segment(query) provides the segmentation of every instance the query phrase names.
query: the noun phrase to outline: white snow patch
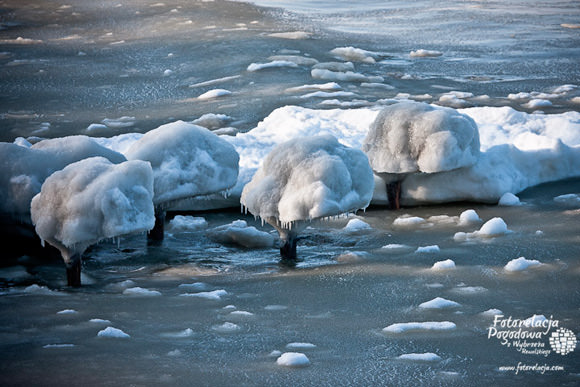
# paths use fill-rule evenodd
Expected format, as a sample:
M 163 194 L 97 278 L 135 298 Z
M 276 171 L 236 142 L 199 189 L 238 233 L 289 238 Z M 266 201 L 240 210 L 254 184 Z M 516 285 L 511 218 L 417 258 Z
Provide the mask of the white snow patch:
M 456 308 L 461 306 L 462 305 L 458 303 L 444 298 L 438 297 L 434 299 L 420 304 L 419 307 L 425 309 L 441 309 Z
M 216 325 L 212 327 L 213 330 L 218 332 L 221 333 L 233 333 L 241 330 L 241 327 L 234 323 L 230 322 L 224 322 L 224 323 L 220 325 Z
M 426 352 L 428 353 L 414 353 L 404 354 L 397 357 L 397 359 L 402 360 L 410 361 L 429 362 L 437 362 L 442 360 L 441 357 L 434 353 Z
M 525 104 L 523 106 L 530 109 L 533 109 L 545 107 L 550 107 L 553 105 L 551 101 L 546 99 L 533 99 L 531 100 Z
M 277 359 L 276 363 L 281 366 L 290 367 L 304 367 L 309 365 L 310 361 L 306 355 L 302 353 L 292 352 L 285 352 Z
M 498 203 L 498 205 L 503 206 L 518 206 L 522 204 L 517 196 L 509 192 L 503 194 L 500 199 Z
M 253 63 L 248 66 L 247 69 L 248 72 L 254 72 L 259 71 L 264 69 L 277 68 L 287 67 L 292 68 L 296 68 L 299 66 L 295 62 L 286 60 L 275 60 L 270 62 L 264 63 Z
M 417 331 L 448 331 L 456 329 L 456 324 L 452 322 L 446 321 L 440 322 L 418 322 L 398 323 L 392 324 L 384 328 L 383 327 L 383 332 L 390 333 L 401 333 Z
M 56 313 L 59 315 L 72 315 L 77 314 L 79 313 L 75 310 L 71 309 L 64 309 L 66 310 L 62 310 Z
M 125 289 L 123 292 L 124 295 L 136 296 L 151 297 L 160 296 L 162 295 L 159 291 L 151 290 L 139 287 L 133 287 L 131 288 Z
M 492 308 L 480 313 L 481 314 L 487 316 L 503 315 L 503 313 L 501 310 L 494 308 Z
M 558 203 L 573 206 L 579 206 L 580 204 L 580 194 L 570 193 L 572 194 L 567 194 L 556 196 L 553 200 Z
M 312 34 L 308 32 L 302 31 L 293 31 L 291 32 L 284 32 L 274 33 L 268 34 L 268 36 L 277 38 L 293 40 L 301 40 L 308 39 L 310 38 Z
M 359 231 L 372 229 L 372 227 L 367 223 L 360 219 L 356 218 L 352 219 L 350 219 L 347 224 L 343 229 L 343 231 L 350 232 L 359 232 Z
M 398 251 L 407 250 L 411 249 L 411 247 L 407 245 L 401 244 L 389 244 L 381 247 L 383 249 L 393 251 Z
M 535 260 L 529 260 L 523 257 L 519 257 L 519 258 L 509 261 L 504 267 L 505 270 L 510 272 L 523 271 L 529 268 L 534 268 L 542 265 L 541 261 Z
M 432 270 L 443 270 L 454 269 L 456 266 L 454 261 L 450 259 L 446 259 L 448 260 L 439 261 L 435 262 L 432 267 Z
M 130 335 L 119 329 L 112 327 L 108 327 L 98 332 L 97 337 L 108 338 L 123 338 L 123 339 L 132 337 Z
M 397 218 L 393 221 L 393 226 L 404 227 L 414 227 L 418 225 L 425 224 L 426 220 L 425 219 L 420 217 L 407 215 L 404 215 Z
M 317 347 L 316 345 L 311 343 L 305 342 L 293 342 L 286 345 L 286 349 L 293 350 L 302 350 L 313 349 Z
M 221 300 L 222 297 L 228 295 L 227 290 L 226 292 L 224 289 L 222 289 L 211 291 L 207 292 L 189 293 L 180 294 L 180 296 L 194 297 L 206 299 L 211 300 L 217 300 L 215 301 Z
M 440 251 L 440 249 L 438 245 L 431 245 L 427 246 L 421 246 L 416 249 L 415 253 L 439 253 Z
M 331 54 L 338 58 L 342 59 L 346 61 L 354 61 L 368 63 L 376 63 L 375 58 L 377 55 L 377 53 L 354 47 L 350 47 L 338 47 L 330 51 Z
M 232 93 L 232 92 L 228 90 L 224 89 L 212 89 L 202 94 L 197 97 L 199 100 L 207 100 L 225 96 L 233 94 Z
M 439 51 L 422 49 L 417 49 L 419 50 L 411 51 L 409 55 L 414 58 L 429 57 L 438 57 L 442 55 L 443 55 L 443 53 Z
M 246 221 L 242 220 L 238 220 L 229 224 L 217 227 L 208 231 L 208 236 L 216 242 L 224 244 L 236 244 L 241 246 L 250 248 L 271 247 L 274 245 L 275 239 L 271 234 L 259 230 L 252 226 L 248 226 Z
M 208 227 L 208 222 L 202 217 L 186 216 L 180 215 L 176 215 L 169 223 L 169 227 L 172 231 L 177 232 L 193 232 L 203 230 Z

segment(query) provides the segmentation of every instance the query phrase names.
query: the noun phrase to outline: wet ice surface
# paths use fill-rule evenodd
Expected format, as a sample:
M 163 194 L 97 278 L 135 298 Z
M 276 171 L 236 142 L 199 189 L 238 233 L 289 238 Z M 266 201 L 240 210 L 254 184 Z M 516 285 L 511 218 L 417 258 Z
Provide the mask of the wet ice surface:
M 125 238 L 119 243 L 101 243 L 86 252 L 84 270 L 87 285 L 77 290 L 65 289 L 61 262 L 29 267 L 26 277 L 13 268 L 1 276 L 21 278 L 2 290 L 1 301 L 2 384 L 37 383 L 56 385 L 70 382 L 71 375 L 87 384 L 183 385 L 195 380 L 197 385 L 229 385 L 234 379 L 238 385 L 386 385 L 487 385 L 491 383 L 577 383 L 579 354 L 524 355 L 487 338 L 487 328 L 492 324 L 494 312 L 526 320 L 535 314 L 559 319 L 561 325 L 577 332 L 580 324 L 578 283 L 580 248 L 577 205 L 552 200 L 563 193 L 580 192 L 580 181 L 573 180 L 532 189 L 518 195 L 525 204 L 513 207 L 466 204 L 402 209 L 399 213 L 377 208 L 356 215 L 371 228 L 347 229 L 348 217 L 314 224 L 306 230 L 297 250 L 303 261 L 294 268 L 280 265 L 276 248 L 249 249 L 236 245 L 220 245 L 207 237 L 207 231 L 240 218 L 268 233 L 274 230 L 236 212 L 196 214 L 207 219 L 207 228 L 172 232 L 160 246 L 148 247 L 144 236 Z M 482 222 L 459 226 L 457 217 L 466 209 L 473 209 L 483 221 L 500 216 L 513 232 L 495 237 L 458 242 L 452 237 L 458 230 L 473 231 L 480 228 Z M 520 363 L 563 365 L 565 372 L 527 373 L 499 372 L 498 367 Z M 311 363 L 303 368 L 280 366 L 295 357 L 276 362 L 284 352 L 303 353 Z M 505 269 L 505 264 L 521 256 L 544 264 L 514 272 Z M 403 213 L 429 220 L 423 223 L 401 227 L 392 224 Z M 407 330 L 412 322 L 426 323 L 432 328 L 447 322 L 457 325 L 454 329 Z M 432 264 L 451 258 L 456 268 L 434 269 Z M 415 253 L 417 246 L 439 245 L 437 253 Z M 382 331 L 386 327 L 399 324 L 407 327 L 397 332 Z M 384 249 L 389 244 L 407 245 L 406 249 Z M 458 303 L 447 309 L 441 299 Z
M 580 332 L 580 276 L 579 180 L 571 180 L 518 193 L 521 206 L 462 204 L 409 208 L 394 213 L 377 207 L 357 215 L 371 227 L 347 227 L 349 217 L 313 224 L 302 233 L 297 252 L 302 259 L 295 268 L 281 266 L 275 247 L 246 248 L 213 240 L 207 232 L 240 219 L 276 238 L 272 229 L 236 212 L 194 214 L 208 221 L 200 227 L 168 228 L 163 246 L 147 246 L 144 234 L 96 245 L 85 253 L 83 287 L 77 290 L 65 289 L 63 263 L 22 259 L 19 265 L 1 269 L 0 322 L 0 385 L 61 385 L 82 380 L 84 385 L 268 385 L 402 385 L 579 384 L 579 352 L 546 357 L 521 354 L 485 337 L 495 312 L 524 319 L 536 314 L 552 317 L 576 333 Z M 561 25 L 577 22 L 579 9 L 574 2 L 469 2 L 467 8 L 459 8 L 452 2 L 393 3 L 391 8 L 365 1 L 369 12 L 345 14 L 351 4 L 324 3 L 334 12 L 305 15 L 222 2 L 154 1 L 75 2 L 3 0 L 0 34 L 0 140 L 12 142 L 17 136 L 112 135 L 128 132 L 144 132 L 178 119 L 190 121 L 211 113 L 228 119 L 215 127 L 229 134 L 252 128 L 277 107 L 293 104 L 317 108 L 382 105 L 381 99 L 409 98 L 451 106 L 509 106 L 529 112 L 539 108 L 547 113 L 578 110 L 579 89 L 558 87 L 580 80 L 578 30 Z M 385 334 L 382 329 L 393 324 L 445 321 L 456 323 L 455 330 Z M 511 232 L 496 237 L 453 239 L 456 232 L 473 233 L 494 217 L 501 217 Z M 544 374 L 500 372 L 497 367 L 521 363 L 563 365 L 566 370 Z M 311 365 L 300 369 L 278 366 L 277 359 L 286 351 L 305 354 Z M 504 267 L 520 257 L 543 265 L 511 272 Z M 367 51 L 337 50 L 343 55 L 362 55 L 362 60 L 347 64 L 330 52 L 338 47 L 352 47 Z M 460 307 L 428 309 L 419 306 L 438 298 L 457 302 Z M 482 221 L 456 225 L 461 212 L 473 208 Z M 401 227 L 393 223 L 405 215 L 424 219 Z M 410 52 L 435 51 L 443 55 L 416 57 Z M 312 74 L 325 74 L 341 80 L 316 79 Z M 253 63 L 273 66 L 248 72 Z M 430 252 L 415 252 L 431 245 Z

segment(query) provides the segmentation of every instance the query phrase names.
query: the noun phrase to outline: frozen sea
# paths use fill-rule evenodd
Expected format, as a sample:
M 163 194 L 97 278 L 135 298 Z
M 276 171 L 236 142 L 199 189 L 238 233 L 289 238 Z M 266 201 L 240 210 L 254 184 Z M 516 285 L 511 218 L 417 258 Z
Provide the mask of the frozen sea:
M 466 202 L 408 207 L 395 212 L 376 205 L 354 215 L 311 224 L 297 247 L 301 260 L 296 267 L 282 267 L 276 247 L 245 247 L 216 236 L 216 228 L 241 220 L 276 238 L 274 230 L 236 208 L 183 214 L 199 218 L 184 228 L 168 225 L 162 246 L 150 246 L 143 234 L 100 243 L 84 253 L 83 288 L 67 289 L 62 260 L 36 248 L 3 240 L 3 266 L 0 270 L 0 385 L 198 385 L 202 386 L 257 385 L 366 385 L 580 385 L 580 349 L 567 344 L 567 354 L 556 353 L 549 339 L 560 327 L 580 335 L 580 179 L 573 178 L 533 187 L 517 194 L 520 205 Z M 0 0 L 0 141 L 79 134 L 102 137 L 145 132 L 175 120 L 199 121 L 224 134 L 250 133 L 276 110 L 291 105 L 312 109 L 309 114 L 324 122 L 322 111 L 333 109 L 377 109 L 396 100 L 411 99 L 455 108 L 508 107 L 535 117 L 561 115 L 574 140 L 580 106 L 580 11 L 577 1 L 267 1 L 245 2 L 162 0 L 68 1 Z M 549 325 L 528 329 L 535 337 L 508 339 L 505 343 L 491 335 L 495 314 L 522 320 L 531 318 Z M 483 235 L 483 224 L 499 216 L 508 230 L 496 226 L 497 235 Z M 286 351 L 307 356 L 285 356 L 300 363 L 287 367 L 276 360 Z M 480 221 L 460 223 L 460 214 L 474 209 Z M 496 328 L 514 336 L 519 328 L 506 327 L 496 318 Z

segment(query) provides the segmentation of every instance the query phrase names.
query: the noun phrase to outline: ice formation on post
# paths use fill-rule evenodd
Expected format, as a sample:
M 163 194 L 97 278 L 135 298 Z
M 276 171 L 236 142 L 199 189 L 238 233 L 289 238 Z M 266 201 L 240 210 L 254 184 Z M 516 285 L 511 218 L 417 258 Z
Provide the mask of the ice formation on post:
M 391 208 L 400 208 L 401 181 L 408 175 L 415 173 L 433 173 L 453 170 L 475 164 L 478 158 L 480 150 L 478 127 L 471 118 L 450 108 L 437 107 L 423 103 L 403 102 L 386 107 L 378 114 L 362 144 L 362 149 L 366 152 L 375 173 L 387 182 L 387 192 Z
M 251 180 L 244 188 L 241 197 L 241 204 L 253 214 L 260 217 L 278 230 L 281 241 L 280 253 L 283 259 L 296 259 L 296 236 L 305 226 L 307 221 L 352 212 L 369 205 L 374 189 L 374 177 L 367 157 L 362 151 L 342 145 L 331 135 L 316 136 L 292 139 L 273 148 Z
M 56 171 L 60 170 L 70 164 L 86 158 L 100 156 L 104 157 L 114 163 L 120 163 L 127 160 L 123 155 L 102 146 L 87 136 L 71 136 L 41 141 L 33 145 L 25 141 L 20 141 L 20 145 L 13 143 L 0 143 L 0 196 L 0 213 L 6 214 L 22 222 L 30 224 L 30 204 L 33 197 L 40 192 L 41 187 L 46 178 Z
M 32 221 L 40 238 L 59 249 L 67 269 L 68 286 L 80 286 L 81 255 L 87 247 L 103 239 L 112 238 L 131 233 L 148 231 L 154 226 L 153 193 L 153 173 L 149 163 L 141 161 L 127 161 L 120 164 L 114 164 L 102 157 L 93 157 L 71 164 L 47 178 L 40 192 L 32 199 L 31 206 Z
M 181 121 L 177 121 L 162 126 L 147 133 L 130 147 L 126 154 L 128 160 L 140 160 L 149 161 L 153 169 L 154 179 L 154 196 L 153 200 L 155 208 L 156 226 L 149 235 L 152 240 L 163 240 L 165 211 L 182 200 L 227 190 L 237 183 L 239 156 L 234 147 L 229 143 L 207 129 L 199 126 Z

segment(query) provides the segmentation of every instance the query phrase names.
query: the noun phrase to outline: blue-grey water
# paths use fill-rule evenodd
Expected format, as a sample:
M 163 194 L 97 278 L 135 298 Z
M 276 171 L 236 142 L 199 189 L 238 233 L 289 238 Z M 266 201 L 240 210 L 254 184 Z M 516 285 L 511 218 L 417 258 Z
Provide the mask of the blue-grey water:
M 523 205 L 512 207 L 466 203 L 408 208 L 397 212 L 375 207 L 357 215 L 372 227 L 355 233 L 345 232 L 346 217 L 313 225 L 304 232 L 297 251 L 302 260 L 295 269 L 279 265 L 276 247 L 250 249 L 213 240 L 206 231 L 239 219 L 275 236 L 272 229 L 235 210 L 195 213 L 208 221 L 208 229 L 192 232 L 172 232 L 169 227 L 162 246 L 148 246 L 144 234 L 101 243 L 86 251 L 83 268 L 85 285 L 79 289 L 67 289 L 61 259 L 9 245 L 3 254 L 7 265 L 0 270 L 0 385 L 262 386 L 433 385 L 580 385 L 579 349 L 564 354 L 525 354 L 486 336 L 494 318 L 481 312 L 497 309 L 517 320 L 541 314 L 578 335 L 580 331 L 580 215 L 577 202 L 559 203 L 552 199 L 559 195 L 580 192 L 578 179 L 533 188 L 519 195 Z M 257 1 L 255 6 L 240 2 L 167 0 L 61 1 L 1 0 L 0 5 L 0 140 L 12 141 L 19 136 L 55 137 L 74 134 L 108 136 L 135 131 L 143 132 L 178 119 L 191 121 L 206 113 L 227 114 L 236 130 L 249 130 L 277 107 L 292 104 L 321 108 L 319 99 L 298 99 L 285 89 L 321 81 L 311 79 L 310 66 L 247 72 L 250 63 L 266 63 L 274 55 L 296 55 L 324 62 L 337 61 L 330 50 L 350 46 L 378 53 L 375 63 L 354 62 L 356 71 L 367 76 L 382 76 L 388 88 L 366 87 L 358 82 L 340 82 L 344 89 L 357 95 L 343 100 L 367 105 L 402 94 L 424 95 L 427 102 L 437 102 L 441 93 L 454 89 L 490 98 L 465 100 L 467 105 L 509 106 L 531 112 L 508 94 L 526 92 L 550 93 L 557 86 L 580 83 L 580 8 L 576 1 L 363 1 Z M 457 231 L 472 232 L 482 225 L 458 226 L 452 218 L 440 218 L 412 228 L 396 228 L 392 222 L 401 215 L 455 217 L 467 209 L 475 209 L 483 221 L 502 216 L 511 232 L 495 238 L 458 242 L 452 238 Z M 316 347 L 291 350 L 306 353 L 311 363 L 306 369 L 277 366 L 274 351 L 288 352 L 287 343 L 308 342 Z M 457 324 L 453 331 L 382 333 L 392 323 L 447 321 Z M 579 109 L 574 90 L 544 109 L 546 114 Z M 540 267 L 510 274 L 503 266 L 519 257 L 542 262 Z M 418 305 L 438 296 L 461 304 L 453 309 L 425 310 Z M 87 131 L 90 124 L 129 116 L 131 125 Z M 227 99 L 200 101 L 196 97 L 216 87 L 233 91 Z M 400 360 L 398 356 L 411 353 L 436 353 L 441 359 L 431 362 Z M 104 338 L 97 335 L 108 326 L 123 330 L 130 338 Z M 413 59 L 408 53 L 420 49 L 439 51 L 440 57 Z M 299 31 L 309 33 L 309 39 L 283 39 L 270 34 Z M 444 271 L 431 270 L 433 263 L 452 258 L 457 268 Z M 194 297 L 183 294 L 226 290 L 219 300 Z M 554 329 L 533 342 L 547 348 Z M 416 253 L 416 248 L 436 245 L 439 253 Z M 124 294 L 129 288 L 140 288 L 159 293 Z M 406 245 L 396 250 L 382 247 L 394 244 Z M 520 364 L 520 370 L 500 370 Z

